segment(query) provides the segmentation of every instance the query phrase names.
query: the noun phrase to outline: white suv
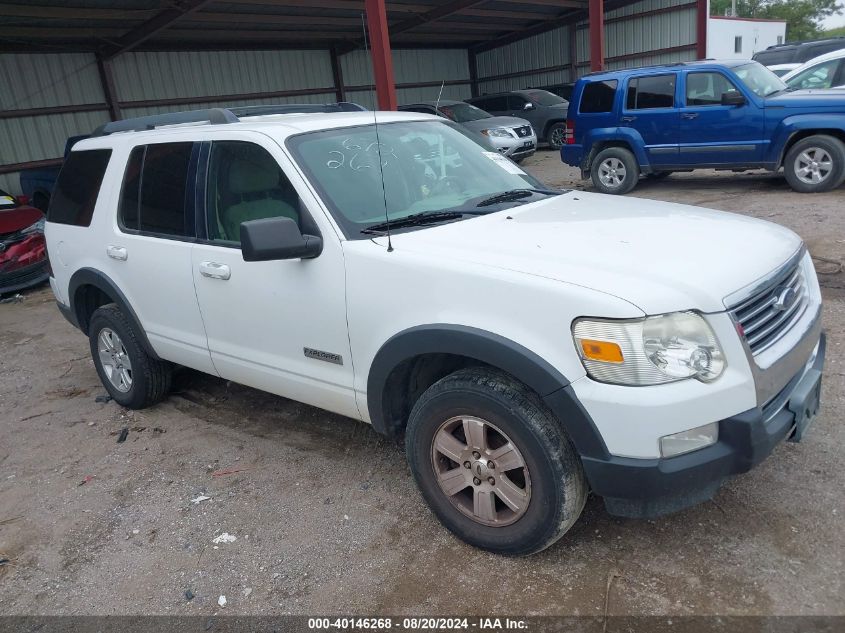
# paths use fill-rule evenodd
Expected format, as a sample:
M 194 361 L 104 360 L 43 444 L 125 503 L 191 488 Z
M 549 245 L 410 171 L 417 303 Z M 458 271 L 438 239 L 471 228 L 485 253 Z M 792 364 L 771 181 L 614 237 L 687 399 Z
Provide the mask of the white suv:
M 476 546 L 502 553 L 527 554 L 548 547 L 578 519 L 589 490 L 603 497 L 610 513 L 632 517 L 658 516 L 709 499 L 726 478 L 760 463 L 783 438 L 800 439 L 818 408 L 824 349 L 819 285 L 809 255 L 798 236 L 781 226 L 736 215 L 659 202 L 547 189 L 508 159 L 481 146 L 457 126 L 438 117 L 409 113 L 292 114 L 242 117 L 224 109 L 115 122 L 75 145 L 60 174 L 46 228 L 54 294 L 64 315 L 88 337 L 97 372 L 116 403 L 137 409 L 166 398 L 173 365 L 186 366 L 370 423 L 381 433 L 405 440 L 407 457 L 425 500 L 447 528 Z

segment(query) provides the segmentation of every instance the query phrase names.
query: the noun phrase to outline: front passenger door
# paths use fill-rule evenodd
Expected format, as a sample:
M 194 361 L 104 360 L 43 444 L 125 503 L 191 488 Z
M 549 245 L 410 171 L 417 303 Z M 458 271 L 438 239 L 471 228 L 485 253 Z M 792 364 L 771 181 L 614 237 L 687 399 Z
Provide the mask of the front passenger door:
M 221 132 L 212 140 L 205 164 L 205 181 L 197 186 L 204 193 L 203 214 L 199 220 L 200 238 L 194 247 L 192 258 L 194 281 L 212 360 L 221 377 L 355 418 L 360 418 L 353 391 L 353 372 L 347 331 L 344 263 L 339 238 L 280 146 L 258 133 L 249 141 Z M 252 220 L 280 216 L 295 220 L 303 232 L 323 235 L 323 252 L 315 259 L 245 262 L 240 247 L 240 223 Z
M 764 144 L 764 117 L 763 110 L 750 101 L 742 105 L 722 105 L 722 94 L 741 92 L 728 77 L 719 72 L 691 72 L 686 74 L 683 91 L 685 101 L 680 110 L 681 121 L 680 130 L 680 164 L 694 166 L 741 166 L 758 164 L 762 159 Z

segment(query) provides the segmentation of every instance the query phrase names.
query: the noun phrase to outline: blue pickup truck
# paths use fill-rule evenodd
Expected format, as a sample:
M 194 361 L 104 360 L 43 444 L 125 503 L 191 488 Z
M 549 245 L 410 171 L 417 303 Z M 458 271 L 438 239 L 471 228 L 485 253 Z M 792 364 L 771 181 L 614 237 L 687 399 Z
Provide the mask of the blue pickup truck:
M 584 178 L 590 178 L 599 191 L 619 195 L 631 190 L 642 176 L 657 178 L 679 171 L 702 169 L 746 170 L 763 168 L 774 172 L 782 168 L 786 179 L 794 190 L 807 193 L 830 191 L 845 182 L 845 90 L 813 90 L 791 91 L 777 76 L 756 62 L 738 60 L 725 62 L 700 61 L 590 74 L 580 79 L 575 86 L 567 123 L 566 141 L 561 150 L 562 161 L 580 168 Z

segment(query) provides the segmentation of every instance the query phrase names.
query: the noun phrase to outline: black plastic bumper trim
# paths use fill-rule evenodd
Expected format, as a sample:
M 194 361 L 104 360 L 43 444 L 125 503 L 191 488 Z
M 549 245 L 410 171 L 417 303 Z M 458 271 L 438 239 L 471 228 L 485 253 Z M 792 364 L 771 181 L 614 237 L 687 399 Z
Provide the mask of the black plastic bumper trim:
M 729 476 L 745 472 L 764 460 L 780 442 L 791 436 L 795 428 L 795 414 L 786 405 L 772 416 L 758 407 L 719 421 L 719 440 L 712 446 L 679 456 L 660 459 L 639 459 L 612 456 L 607 460 L 582 456 L 582 460 L 592 491 L 604 498 L 608 511 L 619 516 L 642 518 L 656 517 L 686 508 L 709 499 Z M 824 363 L 827 337 L 822 332 L 813 368 L 821 373 Z M 797 388 L 799 380 L 792 380 L 787 388 L 792 391 Z

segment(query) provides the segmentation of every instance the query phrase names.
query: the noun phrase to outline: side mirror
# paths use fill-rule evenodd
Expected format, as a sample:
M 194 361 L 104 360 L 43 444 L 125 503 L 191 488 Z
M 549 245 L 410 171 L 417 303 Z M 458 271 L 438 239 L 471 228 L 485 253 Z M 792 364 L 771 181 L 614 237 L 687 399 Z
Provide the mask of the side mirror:
M 528 102 L 524 104 L 523 109 L 524 110 L 533 110 L 535 107 L 534 103 Z
M 745 105 L 747 101 L 744 95 L 738 91 L 730 91 L 722 94 L 721 99 L 721 105 L 726 106 L 740 106 Z
M 293 259 L 305 259 L 314 258 L 320 255 L 323 246 L 321 236 L 303 235 L 293 219 L 286 217 L 274 217 L 243 222 L 240 226 L 241 249 L 244 261 L 267 261 Z

